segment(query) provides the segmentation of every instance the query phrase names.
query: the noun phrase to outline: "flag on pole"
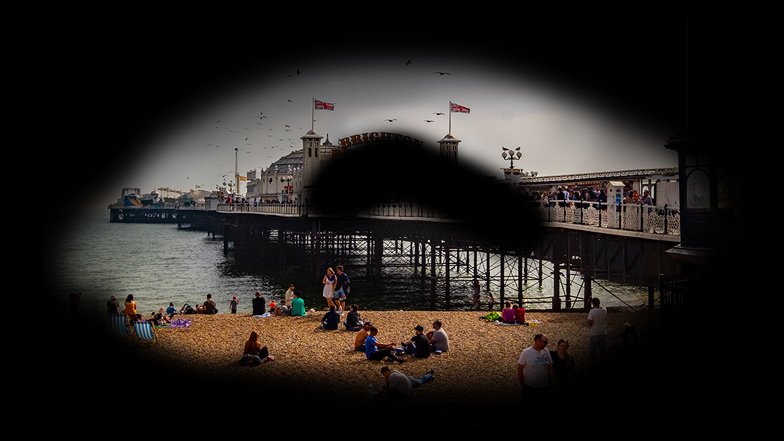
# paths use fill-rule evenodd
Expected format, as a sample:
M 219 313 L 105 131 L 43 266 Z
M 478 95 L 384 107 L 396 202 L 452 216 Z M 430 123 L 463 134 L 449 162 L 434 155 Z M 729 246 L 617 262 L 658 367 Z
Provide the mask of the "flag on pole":
M 454 103 L 450 101 L 450 111 L 453 113 L 470 113 L 470 109 L 464 106 Z
M 315 100 L 315 109 L 318 110 L 327 110 L 334 111 L 334 103 L 329 103 L 318 100 Z

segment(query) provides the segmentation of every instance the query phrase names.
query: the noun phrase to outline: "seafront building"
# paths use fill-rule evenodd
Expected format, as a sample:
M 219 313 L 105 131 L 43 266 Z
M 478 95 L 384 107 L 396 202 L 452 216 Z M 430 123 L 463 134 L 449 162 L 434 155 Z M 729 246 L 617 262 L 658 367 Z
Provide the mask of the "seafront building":
M 254 170 L 247 172 L 245 200 L 251 203 L 305 203 L 309 201 L 308 190 L 328 163 L 341 156 L 345 150 L 355 146 L 383 141 L 395 141 L 424 147 L 424 142 L 407 136 L 388 132 L 370 132 L 341 137 L 334 145 L 327 134 L 326 138 L 311 130 L 301 137 L 302 148 L 289 153 L 258 172 Z M 647 190 L 658 206 L 666 204 L 672 209 L 679 209 L 678 178 L 678 168 L 648 169 L 596 172 L 557 176 L 540 176 L 535 172 L 524 172 L 521 168 L 512 166 L 501 169 L 504 177 L 500 181 L 531 194 L 555 194 L 560 187 L 596 191 L 606 190 L 611 200 L 618 196 L 618 202 L 632 190 L 641 195 Z M 460 140 L 450 133 L 437 141 L 440 157 L 445 161 L 458 161 Z M 514 159 L 520 159 L 519 153 Z

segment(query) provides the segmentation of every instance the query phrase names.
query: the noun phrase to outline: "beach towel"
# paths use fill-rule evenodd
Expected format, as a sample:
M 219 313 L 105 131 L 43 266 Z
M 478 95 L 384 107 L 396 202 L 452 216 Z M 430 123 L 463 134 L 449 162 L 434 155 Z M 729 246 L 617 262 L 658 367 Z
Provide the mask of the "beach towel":
M 189 327 L 192 320 L 193 319 L 174 319 L 169 323 L 169 327 L 172 328 L 182 328 Z

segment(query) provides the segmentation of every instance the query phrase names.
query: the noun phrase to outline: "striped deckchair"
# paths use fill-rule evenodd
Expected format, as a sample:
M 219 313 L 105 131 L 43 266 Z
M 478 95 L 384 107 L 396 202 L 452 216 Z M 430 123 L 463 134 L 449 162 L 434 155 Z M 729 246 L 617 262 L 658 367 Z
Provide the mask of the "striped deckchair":
M 157 336 L 154 329 L 153 323 L 145 320 L 138 320 L 134 322 L 135 339 L 139 343 L 148 343 L 153 344 L 157 342 Z
M 130 340 L 132 333 L 132 328 L 129 327 L 129 316 L 125 314 L 109 314 L 110 321 L 110 325 L 112 332 L 114 336 L 123 339 Z

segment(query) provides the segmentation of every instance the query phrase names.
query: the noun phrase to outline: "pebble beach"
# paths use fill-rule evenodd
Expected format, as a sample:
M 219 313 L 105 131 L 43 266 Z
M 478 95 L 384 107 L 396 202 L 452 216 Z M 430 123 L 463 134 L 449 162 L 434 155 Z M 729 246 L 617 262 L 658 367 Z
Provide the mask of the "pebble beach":
M 245 408 L 274 413 L 285 408 L 297 408 L 305 424 L 336 424 L 319 416 L 326 409 L 340 409 L 357 405 L 386 406 L 385 400 L 369 392 L 385 384 L 379 370 L 385 365 L 417 378 L 433 368 L 435 380 L 415 389 L 413 398 L 397 405 L 401 416 L 415 407 L 437 408 L 449 415 L 440 419 L 441 423 L 474 424 L 479 422 L 460 418 L 461 409 L 471 408 L 474 416 L 505 419 L 524 409 L 515 367 L 521 351 L 533 343 L 535 333 L 547 334 L 552 351 L 559 339 L 566 339 L 578 373 L 569 400 L 581 406 L 597 402 L 644 403 L 682 398 L 685 375 L 662 375 L 657 355 L 661 346 L 661 322 L 658 310 L 616 310 L 609 311 L 607 361 L 601 369 L 594 369 L 588 349 L 587 312 L 529 312 L 526 316 L 527 326 L 483 321 L 484 311 L 359 311 L 363 320 L 372 322 L 379 330 L 379 342 L 397 344 L 413 335 L 416 324 L 430 331 L 433 320 L 440 319 L 450 339 L 450 351 L 423 359 L 404 355 L 405 362 L 369 361 L 352 347 L 356 333 L 343 329 L 326 331 L 319 322 L 325 311 L 309 311 L 306 317 L 255 317 L 249 314 L 181 315 L 174 317 L 191 321 L 187 327 L 156 327 L 156 344 L 138 344 L 120 340 L 108 333 L 108 319 L 103 318 L 104 333 L 95 341 L 82 347 L 83 357 L 71 353 L 69 366 L 77 392 L 68 390 L 57 398 L 79 395 L 80 405 L 88 404 L 84 418 L 100 418 L 103 413 L 116 410 L 101 405 L 106 398 L 101 392 L 107 384 L 126 389 L 132 383 L 134 392 L 121 394 L 123 399 L 156 401 L 156 407 L 167 402 L 165 415 L 197 417 L 203 411 L 210 413 L 226 405 L 238 406 L 235 410 L 243 412 Z M 275 360 L 256 366 L 239 365 L 243 344 L 253 330 Z M 623 329 L 624 322 L 636 326 L 645 344 L 643 351 L 633 355 L 611 348 Z M 563 397 L 558 396 L 546 405 L 566 405 Z M 98 398 L 90 400 L 94 388 Z

